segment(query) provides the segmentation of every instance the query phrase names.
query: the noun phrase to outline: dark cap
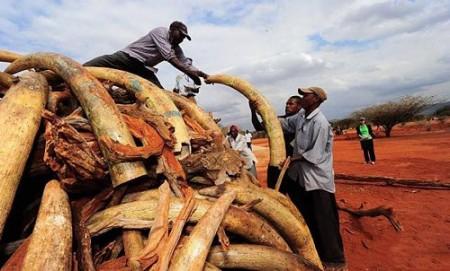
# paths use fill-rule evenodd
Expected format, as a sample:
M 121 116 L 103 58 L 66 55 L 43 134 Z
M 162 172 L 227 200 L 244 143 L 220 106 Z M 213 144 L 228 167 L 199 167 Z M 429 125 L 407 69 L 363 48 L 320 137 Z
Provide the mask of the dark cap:
M 188 34 L 188 30 L 186 25 L 183 23 L 179 21 L 175 21 L 171 23 L 169 28 L 172 29 L 177 29 L 189 40 L 191 40 L 191 38 Z

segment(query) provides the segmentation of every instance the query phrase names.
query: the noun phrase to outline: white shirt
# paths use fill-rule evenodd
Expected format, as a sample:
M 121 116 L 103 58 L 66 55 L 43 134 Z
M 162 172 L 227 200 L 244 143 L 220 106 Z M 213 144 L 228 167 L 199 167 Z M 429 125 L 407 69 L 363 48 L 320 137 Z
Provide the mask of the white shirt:
M 191 90 L 194 89 L 198 88 L 197 89 L 201 86 L 196 85 L 190 77 L 185 74 L 180 74 L 176 76 L 176 83 L 175 88 L 179 90 L 179 94 L 185 96 L 194 96 L 199 94 Z
M 239 134 L 238 134 L 235 140 L 231 135 L 227 135 L 226 139 L 229 143 L 231 148 L 234 150 L 238 151 L 240 155 L 244 160 L 246 165 L 244 166 L 248 169 L 250 169 L 253 165 L 253 163 L 257 161 L 255 156 L 248 146 L 247 146 L 245 137 L 243 135 Z
M 246 133 L 245 135 L 246 143 L 251 143 L 252 138 L 252 134 L 250 133 Z

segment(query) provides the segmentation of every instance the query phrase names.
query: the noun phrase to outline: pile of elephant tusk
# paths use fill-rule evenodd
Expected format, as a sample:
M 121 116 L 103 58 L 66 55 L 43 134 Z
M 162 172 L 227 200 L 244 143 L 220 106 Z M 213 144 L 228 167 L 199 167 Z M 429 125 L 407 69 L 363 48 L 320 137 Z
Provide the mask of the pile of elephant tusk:
M 225 145 L 223 132 L 211 115 L 186 98 L 162 89 L 134 74 L 108 68 L 86 67 L 67 57 L 58 54 L 41 52 L 24 55 L 0 50 L 0 62 L 10 63 L 0 75 L 0 124 L 2 143 L 0 147 L 0 246 L 2 270 L 243 270 L 323 270 L 310 233 L 300 214 L 287 197 L 274 190 L 262 187 L 245 169 L 239 154 Z M 242 94 L 254 103 L 266 127 L 270 145 L 270 165 L 279 166 L 285 159 L 282 130 L 273 109 L 264 97 L 247 82 L 229 75 L 210 75 L 206 82 L 226 85 Z

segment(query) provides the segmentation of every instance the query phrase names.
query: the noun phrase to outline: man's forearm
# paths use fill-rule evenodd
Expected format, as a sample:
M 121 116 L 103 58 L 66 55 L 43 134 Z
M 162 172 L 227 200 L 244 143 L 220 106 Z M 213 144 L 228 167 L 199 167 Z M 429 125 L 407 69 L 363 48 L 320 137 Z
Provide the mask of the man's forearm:
M 260 122 L 255 111 L 253 110 L 251 110 L 251 117 L 252 123 L 256 131 L 261 131 L 265 130 L 265 129 L 264 125 Z
M 197 70 L 192 69 L 191 66 L 185 64 L 181 62 L 178 58 L 175 57 L 169 60 L 170 65 L 171 64 L 176 68 L 186 74 L 191 77 L 192 76 L 196 76 L 195 73 Z

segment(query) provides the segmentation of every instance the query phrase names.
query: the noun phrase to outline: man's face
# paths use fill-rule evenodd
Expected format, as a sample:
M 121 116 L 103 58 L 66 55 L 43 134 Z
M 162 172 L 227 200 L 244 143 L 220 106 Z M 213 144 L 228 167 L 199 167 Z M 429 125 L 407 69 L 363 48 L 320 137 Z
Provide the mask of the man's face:
M 302 98 L 301 101 L 301 107 L 307 110 L 312 107 L 315 103 L 319 102 L 319 97 L 318 97 L 313 93 L 305 93 Z
M 172 29 L 170 32 L 170 36 L 169 38 L 172 45 L 178 45 L 184 40 L 185 36 L 177 29 Z
M 297 99 L 290 98 L 286 103 L 285 109 L 285 113 L 288 117 L 289 116 L 293 115 L 299 112 L 301 108 L 300 104 Z
M 234 126 L 230 128 L 230 132 L 231 136 L 235 138 L 236 137 L 237 137 L 239 130 L 235 127 Z

